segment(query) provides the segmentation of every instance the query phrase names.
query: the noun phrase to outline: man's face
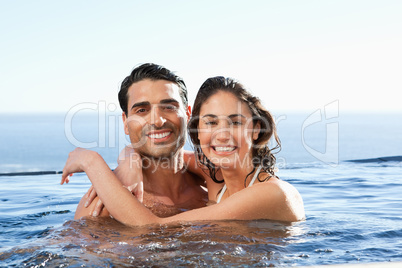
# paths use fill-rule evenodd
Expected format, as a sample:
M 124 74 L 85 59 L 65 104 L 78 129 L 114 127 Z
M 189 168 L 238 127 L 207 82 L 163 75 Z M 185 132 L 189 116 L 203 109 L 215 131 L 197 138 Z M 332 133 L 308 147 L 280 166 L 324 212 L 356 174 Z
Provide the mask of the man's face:
M 146 79 L 132 84 L 128 90 L 128 115 L 123 114 L 125 133 L 129 135 L 132 146 L 142 155 L 154 158 L 169 157 L 175 154 L 184 145 L 187 125 L 190 114 L 190 108 L 183 105 L 179 92 L 179 87 L 176 83 L 164 80 L 158 80 L 154 81 Z

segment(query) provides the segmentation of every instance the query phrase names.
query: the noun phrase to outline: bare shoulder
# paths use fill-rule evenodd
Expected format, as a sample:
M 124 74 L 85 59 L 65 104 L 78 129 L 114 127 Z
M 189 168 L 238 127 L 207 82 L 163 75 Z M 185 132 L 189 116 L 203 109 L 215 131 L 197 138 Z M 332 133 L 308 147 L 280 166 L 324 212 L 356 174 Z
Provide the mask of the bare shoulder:
M 294 186 L 287 182 L 273 177 L 269 180 L 265 182 L 259 183 L 250 187 L 251 192 L 254 196 L 258 196 L 259 203 L 264 204 L 267 209 L 266 212 L 268 217 L 276 220 L 293 221 L 299 221 L 305 218 L 304 206 L 302 198 L 299 192 Z
M 273 176 L 270 180 L 257 184 L 260 187 L 264 187 L 264 189 L 270 191 L 274 191 L 278 194 L 282 195 L 289 198 L 292 196 L 295 198 L 300 198 L 301 200 L 301 196 L 297 189 L 294 186 L 287 182 L 279 179 Z

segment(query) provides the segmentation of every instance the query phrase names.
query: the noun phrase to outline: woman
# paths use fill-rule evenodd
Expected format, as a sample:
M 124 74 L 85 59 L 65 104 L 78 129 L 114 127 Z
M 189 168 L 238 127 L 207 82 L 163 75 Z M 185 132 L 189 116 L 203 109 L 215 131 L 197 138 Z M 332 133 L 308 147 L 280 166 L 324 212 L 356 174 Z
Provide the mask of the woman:
M 192 116 L 189 126 L 189 133 L 196 150 L 197 159 L 203 166 L 208 168 L 210 177 L 207 183 L 210 202 L 215 204 L 206 207 L 188 211 L 166 218 L 161 218 L 154 215 L 129 193 L 114 176 L 106 180 L 109 169 L 106 165 L 92 159 L 91 154 L 84 150 L 78 151 L 76 155 L 70 155 L 63 172 L 62 183 L 66 181 L 70 173 L 85 170 L 86 166 L 95 166 L 102 175 L 90 178 L 106 208 L 115 219 L 127 225 L 142 225 L 154 223 L 162 224 L 179 221 L 220 220 L 234 219 L 239 220 L 266 219 L 284 221 L 298 221 L 304 219 L 304 211 L 302 198 L 296 189 L 289 184 L 277 178 L 274 173 L 275 158 L 267 145 L 272 135 L 280 147 L 272 116 L 261 104 L 259 100 L 246 91 L 241 84 L 230 78 L 216 77 L 205 80 L 198 93 L 194 104 Z

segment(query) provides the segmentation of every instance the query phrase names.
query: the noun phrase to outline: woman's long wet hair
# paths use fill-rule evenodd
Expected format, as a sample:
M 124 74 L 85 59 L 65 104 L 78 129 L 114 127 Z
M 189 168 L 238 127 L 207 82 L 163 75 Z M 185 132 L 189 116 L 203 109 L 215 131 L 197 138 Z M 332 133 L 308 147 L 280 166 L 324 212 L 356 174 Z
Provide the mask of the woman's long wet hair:
M 263 107 L 259 99 L 248 92 L 241 83 L 231 78 L 216 76 L 208 79 L 203 83 L 198 92 L 195 100 L 190 121 L 188 127 L 189 135 L 192 141 L 198 161 L 209 169 L 210 176 L 214 182 L 221 183 L 224 181 L 216 178 L 217 167 L 203 154 L 198 136 L 198 127 L 201 107 L 208 99 L 219 91 L 230 92 L 247 105 L 252 113 L 253 123 L 254 128 L 259 121 L 261 128 L 258 137 L 254 142 L 252 149 L 252 153 L 253 171 L 245 178 L 245 185 L 248 176 L 254 172 L 255 168 L 261 165 L 262 170 L 271 175 L 263 179 L 257 178 L 261 181 L 264 181 L 275 175 L 275 166 L 276 160 L 274 153 L 280 151 L 281 145 L 280 140 L 277 134 L 273 117 L 269 111 Z M 267 146 L 272 136 L 276 145 L 271 149 Z

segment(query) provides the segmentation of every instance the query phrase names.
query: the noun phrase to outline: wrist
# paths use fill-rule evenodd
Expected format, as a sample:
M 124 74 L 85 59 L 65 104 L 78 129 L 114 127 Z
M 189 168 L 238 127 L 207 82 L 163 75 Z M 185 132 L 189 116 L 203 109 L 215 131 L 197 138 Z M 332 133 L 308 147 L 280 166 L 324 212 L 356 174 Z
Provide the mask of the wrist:
M 89 150 L 86 150 L 83 156 L 83 161 L 81 162 L 82 170 L 86 172 L 87 172 L 88 168 L 92 167 L 97 160 L 100 156 L 97 152 Z

